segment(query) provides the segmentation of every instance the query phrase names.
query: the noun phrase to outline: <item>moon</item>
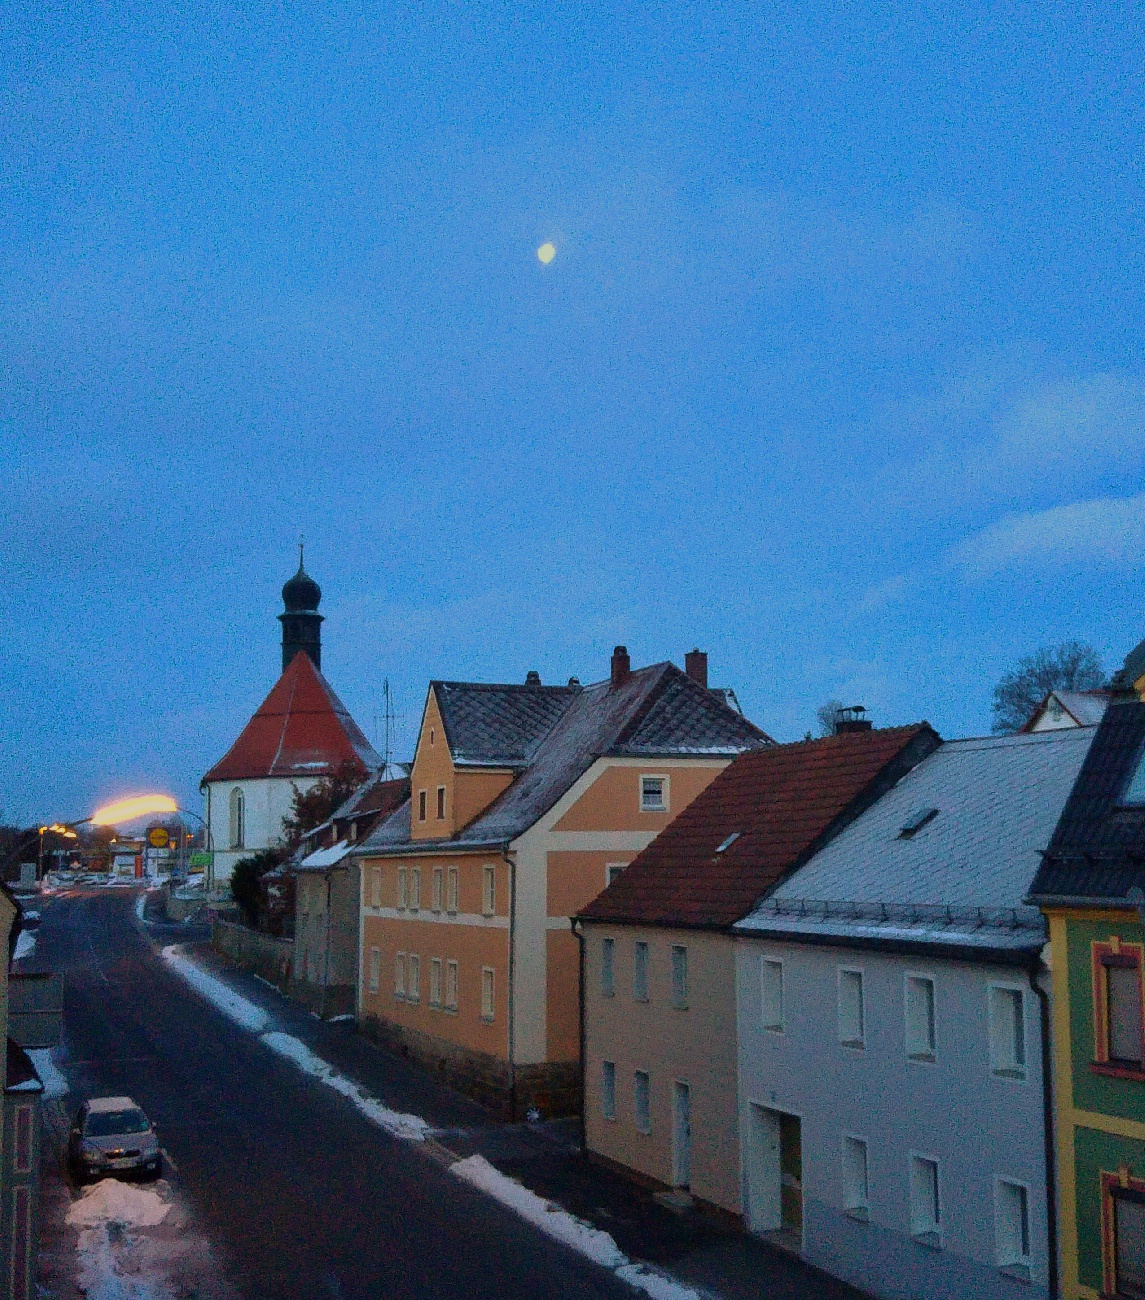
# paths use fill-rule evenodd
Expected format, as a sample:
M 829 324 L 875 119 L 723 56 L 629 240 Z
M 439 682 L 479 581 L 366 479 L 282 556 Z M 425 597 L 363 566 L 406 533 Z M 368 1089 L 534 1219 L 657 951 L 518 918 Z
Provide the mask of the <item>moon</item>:
M 556 254 L 556 248 L 554 244 L 550 242 L 544 242 L 537 250 L 537 257 L 542 264 L 547 265 L 552 261 Z

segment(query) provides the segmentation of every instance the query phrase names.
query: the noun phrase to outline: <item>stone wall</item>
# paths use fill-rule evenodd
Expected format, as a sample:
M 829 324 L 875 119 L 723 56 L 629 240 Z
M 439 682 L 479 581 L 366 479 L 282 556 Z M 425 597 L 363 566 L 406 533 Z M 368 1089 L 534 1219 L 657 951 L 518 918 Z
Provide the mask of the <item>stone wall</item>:
M 238 923 L 216 920 L 212 927 L 212 943 L 215 948 L 242 968 L 257 974 L 285 991 L 291 983 L 294 945 L 292 940 L 278 938 L 264 934 Z

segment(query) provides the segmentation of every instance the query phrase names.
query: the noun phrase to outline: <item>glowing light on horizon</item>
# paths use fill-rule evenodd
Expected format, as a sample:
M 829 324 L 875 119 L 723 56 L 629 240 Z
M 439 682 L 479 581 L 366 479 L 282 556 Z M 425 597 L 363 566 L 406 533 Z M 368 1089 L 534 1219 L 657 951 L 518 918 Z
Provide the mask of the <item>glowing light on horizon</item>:
M 550 242 L 545 242 L 537 249 L 537 256 L 542 264 L 547 265 L 552 261 L 556 254 L 556 246 Z
M 93 825 L 116 825 L 149 814 L 178 812 L 178 806 L 175 800 L 166 795 L 150 794 L 123 799 L 98 809 L 89 820 Z

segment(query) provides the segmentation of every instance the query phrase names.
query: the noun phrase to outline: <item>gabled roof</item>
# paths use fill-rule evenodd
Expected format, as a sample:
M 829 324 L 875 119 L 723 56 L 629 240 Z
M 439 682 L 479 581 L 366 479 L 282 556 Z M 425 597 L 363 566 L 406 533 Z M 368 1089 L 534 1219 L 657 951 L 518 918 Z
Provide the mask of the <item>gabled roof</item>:
M 1033 732 L 1042 718 L 1048 714 L 1057 725 L 1086 727 L 1095 726 L 1100 722 L 1110 699 L 1109 690 L 1073 691 L 1056 690 L 1049 692 L 1020 730 L 1023 733 Z
M 581 914 L 584 920 L 677 926 L 725 927 L 744 917 L 758 899 L 941 742 L 928 723 L 908 727 L 843 733 L 832 737 L 758 749 L 732 762 Z
M 1125 804 L 1124 797 L 1145 757 L 1145 703 L 1138 701 L 1112 702 L 1101 722 L 1029 893 L 1032 899 L 1045 905 L 1056 899 L 1124 901 L 1128 889 L 1145 887 L 1145 804 Z
M 388 815 L 410 797 L 410 778 L 406 776 L 393 779 L 383 779 L 380 773 L 360 785 L 332 815 L 330 822 L 337 822 L 356 817 L 365 817 L 376 814 Z
M 943 943 L 975 947 L 1042 947 L 1045 929 L 1037 909 L 1023 905 L 1030 884 L 1094 737 L 1094 728 L 1069 729 L 945 742 L 789 877 L 735 928 L 774 933 L 900 938 L 942 935 Z
M 408 807 L 381 823 L 363 844 L 360 852 L 424 851 L 506 844 L 536 823 L 598 758 L 608 756 L 674 757 L 707 755 L 733 757 L 751 748 L 773 744 L 768 736 L 725 703 L 721 696 L 698 684 L 669 662 L 633 671 L 621 686 L 606 681 L 581 688 L 492 688 L 489 694 L 521 690 L 562 692 L 562 706 L 543 733 L 519 742 L 518 776 L 494 802 L 450 840 L 421 840 L 411 844 Z M 466 708 L 468 754 L 509 753 L 502 712 L 516 696 L 507 693 L 487 712 L 496 740 L 482 743 L 473 720 L 479 710 Z M 468 691 L 463 683 L 437 684 L 452 687 L 454 704 Z M 480 699 L 483 692 L 476 690 L 471 698 Z M 526 729 L 523 723 L 516 734 L 521 737 Z
M 430 686 L 438 704 L 454 764 L 507 767 L 522 767 L 529 761 L 539 742 L 582 689 L 575 686 L 547 686 L 532 683 L 515 685 L 433 681 Z
M 380 759 L 323 676 L 305 653 L 297 654 L 225 756 L 202 779 L 202 783 L 272 777 L 297 778 L 331 775 L 347 764 L 358 766 L 363 774 L 381 765 Z

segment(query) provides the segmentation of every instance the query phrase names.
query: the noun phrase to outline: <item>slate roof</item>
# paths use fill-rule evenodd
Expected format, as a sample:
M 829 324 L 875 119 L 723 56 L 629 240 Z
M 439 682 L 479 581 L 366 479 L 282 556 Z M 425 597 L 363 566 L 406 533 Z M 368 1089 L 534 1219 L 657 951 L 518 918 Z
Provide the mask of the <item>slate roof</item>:
M 337 696 L 306 653 L 296 655 L 225 756 L 203 776 L 201 783 L 272 777 L 318 777 L 334 773 L 345 764 L 355 764 L 364 776 L 382 762 Z
M 1115 692 L 1123 695 L 1132 691 L 1135 682 L 1145 675 L 1145 640 L 1142 640 L 1126 657 L 1122 667 L 1113 677 L 1111 683 L 1111 689 Z
M 843 733 L 832 737 L 771 747 L 745 754 L 727 767 L 582 913 L 583 920 L 674 926 L 727 927 L 745 915 L 763 895 L 940 742 L 928 723 L 908 727 Z M 720 847 L 734 834 L 735 839 L 721 852 Z
M 1030 891 L 1031 899 L 1044 904 L 1059 900 L 1123 900 L 1129 888 L 1145 888 L 1145 804 L 1128 805 L 1122 800 L 1141 762 L 1145 761 L 1145 702 L 1133 701 L 1111 703 L 1097 732 Z
M 785 881 L 735 928 L 739 931 L 910 940 L 958 946 L 1041 949 L 1045 927 L 1038 910 L 1023 901 L 1095 735 L 1093 727 L 1061 730 L 946 742 L 910 771 L 890 790 Z M 904 828 L 921 821 L 919 830 L 903 835 Z
M 1085 727 L 1098 726 L 1111 697 L 1108 690 L 1078 691 L 1050 691 L 1021 729 L 1023 733 L 1032 731 L 1036 724 L 1047 711 L 1053 713 L 1056 707 L 1065 712 L 1075 725 Z
M 774 745 L 767 735 L 726 704 L 721 696 L 705 689 L 669 662 L 633 671 L 618 688 L 606 681 L 583 687 L 470 687 L 457 683 L 433 683 L 448 688 L 451 715 L 465 717 L 463 737 L 470 763 L 507 763 L 506 757 L 516 745 L 518 776 L 494 802 L 450 840 L 410 841 L 409 805 L 375 827 L 360 852 L 425 851 L 507 844 L 541 818 L 600 756 L 670 757 L 708 755 L 733 757 L 751 748 Z M 482 743 L 475 718 L 488 717 L 494 740 Z M 505 712 L 517 705 L 526 720 L 514 727 L 505 722 Z M 558 700 L 561 704 L 543 734 L 537 734 L 544 710 L 554 710 Z M 446 727 L 452 750 L 454 734 Z
M 514 685 L 434 681 L 429 685 L 436 697 L 454 763 L 458 766 L 473 765 L 519 767 L 526 765 L 540 741 L 564 712 L 581 688 L 534 684 Z

